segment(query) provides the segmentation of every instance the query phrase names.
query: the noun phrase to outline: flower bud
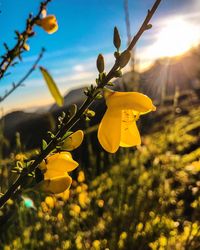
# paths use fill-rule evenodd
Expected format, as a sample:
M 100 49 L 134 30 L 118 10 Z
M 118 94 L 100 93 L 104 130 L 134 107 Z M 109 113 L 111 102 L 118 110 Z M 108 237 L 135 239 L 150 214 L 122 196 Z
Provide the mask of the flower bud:
M 104 58 L 102 54 L 99 54 L 97 59 L 96 66 L 97 64 L 97 68 L 99 72 L 99 73 L 103 73 L 104 69 Z
M 122 68 L 126 66 L 130 59 L 131 55 L 130 51 L 129 50 L 125 50 L 120 56 L 119 60 L 119 64 L 120 68 Z
M 23 46 L 23 49 L 27 51 L 31 50 L 30 49 L 30 46 L 29 45 L 25 43 Z
M 146 26 L 146 30 L 148 30 L 152 28 L 152 24 L 147 24 Z
M 119 33 L 117 27 L 115 27 L 114 30 L 113 43 L 116 48 L 119 49 L 121 44 L 121 41 Z
M 53 15 L 49 15 L 41 19 L 36 20 L 35 24 L 36 23 L 39 27 L 40 26 L 49 34 L 51 34 L 57 31 L 58 27 L 57 21 L 55 16 Z

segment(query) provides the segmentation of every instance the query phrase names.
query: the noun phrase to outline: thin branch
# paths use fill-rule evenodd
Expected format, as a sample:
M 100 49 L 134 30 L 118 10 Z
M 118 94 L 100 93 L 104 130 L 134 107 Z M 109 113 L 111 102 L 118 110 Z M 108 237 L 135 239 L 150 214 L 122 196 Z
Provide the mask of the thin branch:
M 48 3 L 52 1 L 53 0 L 46 0 L 42 2 L 41 2 L 39 11 L 38 11 L 37 15 L 34 16 L 30 15 L 29 16 L 26 21 L 26 27 L 24 31 L 20 33 L 17 31 L 15 31 L 15 32 L 17 36 L 17 41 L 13 48 L 11 49 L 10 50 L 5 42 L 4 45 L 6 52 L 2 57 L 2 61 L 0 63 L 0 79 L 2 79 L 9 67 L 10 66 L 11 66 L 13 62 L 17 57 L 21 60 L 21 54 L 26 50 L 25 46 L 27 41 L 30 37 L 34 36 L 35 32 L 34 34 L 33 28 L 37 20 L 39 19 L 42 12 L 47 7 Z
M 139 39 L 144 32 L 146 30 L 149 23 L 154 14 L 158 7 L 161 1 L 162 0 L 156 0 L 152 8 L 150 9 L 152 10 L 148 10 L 148 13 L 141 27 L 137 33 L 134 37 L 129 46 L 128 45 L 128 50 L 134 49 L 132 48 L 135 47 L 136 44 Z
M 29 167 L 29 168 L 24 169 L 21 174 L 15 182 L 11 185 L 7 191 L 0 199 L 0 207 L 2 207 L 6 202 L 18 189 L 23 182 L 27 175 L 28 174 L 34 171 L 38 166 L 49 154 L 58 144 L 60 139 L 61 138 L 80 120 L 83 115 L 85 111 L 93 102 L 97 96 L 108 83 L 112 78 L 116 77 L 116 73 L 117 71 L 120 67 L 120 58 L 116 58 L 115 64 L 114 65 L 107 75 L 96 88 L 93 89 L 93 91 L 87 98 L 74 116 L 65 124 L 60 128 L 55 136 L 49 143 L 45 150 L 40 153 L 35 160 Z M 155 12 L 161 1 L 162 0 L 156 0 L 156 1 L 151 10 L 152 11 L 148 11 L 148 14 L 146 18 L 138 32 L 131 42 L 129 46 L 125 51 L 133 48 L 145 30 L 148 23 Z
M 130 43 L 132 38 L 131 33 L 130 17 L 129 12 L 129 4 L 128 0 L 124 0 L 124 5 L 125 19 L 127 35 L 127 47 Z M 135 50 L 132 49 L 131 54 L 131 58 L 130 62 L 131 70 L 133 74 L 132 73 L 132 77 L 134 77 L 135 69 Z M 127 88 L 125 83 L 123 80 L 124 88 Z
M 23 86 L 23 82 L 27 79 L 36 68 L 39 62 L 42 58 L 45 51 L 46 50 L 42 49 L 38 57 L 33 65 L 22 79 L 17 83 L 13 83 L 13 84 L 11 89 L 5 92 L 4 96 L 0 97 L 0 103 L 4 101 L 7 97 L 15 91 L 18 87 Z
M 130 44 L 132 38 L 131 35 L 131 28 L 130 24 L 129 11 L 128 0 L 124 0 L 124 6 L 125 16 L 126 28 L 127 32 L 128 44 L 129 46 L 129 42 Z

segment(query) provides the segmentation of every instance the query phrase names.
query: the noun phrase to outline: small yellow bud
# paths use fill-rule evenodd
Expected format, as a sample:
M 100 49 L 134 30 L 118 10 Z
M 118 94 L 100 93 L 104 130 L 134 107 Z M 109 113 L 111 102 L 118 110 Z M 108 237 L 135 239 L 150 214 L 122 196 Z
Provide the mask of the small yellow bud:
M 41 13 L 42 18 L 45 18 L 47 16 L 47 12 L 46 9 L 43 9 Z
M 54 204 L 54 200 L 51 196 L 47 196 L 45 199 L 45 203 L 49 206 L 48 207 L 52 209 L 53 207 L 54 209 L 55 202 Z
M 60 211 L 57 216 L 58 220 L 61 221 L 63 220 L 63 215 Z
M 104 205 L 104 200 L 100 199 L 102 200 L 98 200 L 97 203 L 97 204 L 101 209 Z
M 85 176 L 83 171 L 80 171 L 78 175 L 78 179 L 77 177 L 78 182 L 84 182 L 85 180 Z
M 29 45 L 25 43 L 23 46 L 23 49 L 27 51 L 31 50 L 30 49 L 30 46 Z

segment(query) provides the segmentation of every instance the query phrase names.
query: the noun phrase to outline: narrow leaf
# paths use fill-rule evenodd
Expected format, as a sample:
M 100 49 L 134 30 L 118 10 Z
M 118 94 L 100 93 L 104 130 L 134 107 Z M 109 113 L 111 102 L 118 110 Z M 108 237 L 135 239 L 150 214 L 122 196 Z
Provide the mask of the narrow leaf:
M 61 94 L 60 93 L 58 88 L 55 82 L 51 76 L 48 72 L 47 70 L 42 67 L 40 67 L 41 72 L 49 89 L 49 90 L 56 102 L 58 106 L 63 106 L 64 102 L 64 100 Z
M 47 146 L 47 143 L 43 138 L 42 143 L 42 150 L 45 150 Z

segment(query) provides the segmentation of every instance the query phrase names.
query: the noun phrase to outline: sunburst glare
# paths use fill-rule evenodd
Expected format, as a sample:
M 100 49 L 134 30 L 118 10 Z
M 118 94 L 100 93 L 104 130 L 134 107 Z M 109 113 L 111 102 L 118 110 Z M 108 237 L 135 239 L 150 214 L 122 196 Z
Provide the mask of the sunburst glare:
M 177 17 L 170 20 L 167 20 L 163 26 L 163 27 L 159 33 L 158 33 L 156 42 L 153 46 L 153 53 L 159 57 L 174 56 L 179 55 L 185 52 L 197 44 L 200 38 L 199 36 L 198 27 L 193 24 L 188 22 L 181 17 Z

